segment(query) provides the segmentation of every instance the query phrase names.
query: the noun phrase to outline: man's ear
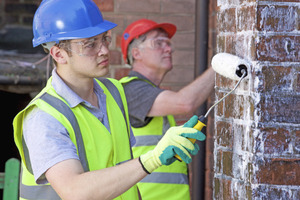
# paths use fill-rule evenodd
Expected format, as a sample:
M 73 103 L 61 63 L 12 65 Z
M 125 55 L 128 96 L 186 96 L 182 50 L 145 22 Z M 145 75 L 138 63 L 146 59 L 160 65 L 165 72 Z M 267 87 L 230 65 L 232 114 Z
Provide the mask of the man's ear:
M 132 56 L 134 60 L 140 60 L 141 58 L 141 49 L 137 48 L 132 48 L 131 51 Z
M 50 53 L 54 60 L 59 64 L 66 64 L 67 62 L 66 55 L 67 57 L 67 52 L 56 46 L 54 46 L 50 49 Z

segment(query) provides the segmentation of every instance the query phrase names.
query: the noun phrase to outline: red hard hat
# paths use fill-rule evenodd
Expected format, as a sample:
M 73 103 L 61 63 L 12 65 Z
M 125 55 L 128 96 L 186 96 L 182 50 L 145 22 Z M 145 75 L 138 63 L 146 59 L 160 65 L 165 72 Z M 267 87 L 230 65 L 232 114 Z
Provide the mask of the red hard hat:
M 163 23 L 159 24 L 151 20 L 145 19 L 141 19 L 134 22 L 128 26 L 125 30 L 122 35 L 121 45 L 124 62 L 127 63 L 127 55 L 128 47 L 130 43 L 133 39 L 135 39 L 151 30 L 159 28 L 161 28 L 167 32 L 169 38 L 170 38 L 175 34 L 176 30 L 176 26 L 172 24 L 168 23 Z

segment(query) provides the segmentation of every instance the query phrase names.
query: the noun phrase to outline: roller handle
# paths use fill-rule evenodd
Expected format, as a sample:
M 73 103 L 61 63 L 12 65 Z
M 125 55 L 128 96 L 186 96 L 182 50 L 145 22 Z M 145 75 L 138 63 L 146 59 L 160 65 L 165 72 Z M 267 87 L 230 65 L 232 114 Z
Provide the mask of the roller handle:
M 197 124 L 192 128 L 198 129 L 196 130 L 201 131 L 204 126 L 206 126 L 206 119 L 205 117 L 201 115 L 198 119 L 198 120 Z M 179 161 L 181 162 L 182 160 L 179 155 L 176 154 L 174 157 Z M 191 138 L 187 138 L 194 144 L 196 141 L 196 139 Z

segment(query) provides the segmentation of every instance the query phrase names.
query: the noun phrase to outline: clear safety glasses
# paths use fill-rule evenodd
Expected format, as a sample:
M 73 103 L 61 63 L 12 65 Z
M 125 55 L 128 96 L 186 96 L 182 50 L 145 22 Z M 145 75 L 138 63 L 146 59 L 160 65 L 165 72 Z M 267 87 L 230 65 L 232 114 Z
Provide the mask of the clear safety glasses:
M 76 48 L 72 48 L 68 47 L 68 50 L 77 54 L 81 56 L 93 56 L 99 53 L 103 46 L 107 48 L 109 48 L 110 45 L 112 40 L 111 37 L 112 36 L 105 35 L 101 37 L 94 37 L 84 41 L 76 42 L 71 42 L 69 43 L 74 44 L 78 47 Z
M 172 43 L 170 39 L 166 37 L 159 37 L 155 38 L 151 38 L 149 39 L 150 41 L 150 48 L 155 50 L 162 49 L 166 48 L 167 46 L 171 48 L 172 50 Z M 144 46 L 142 45 L 142 47 L 146 47 Z

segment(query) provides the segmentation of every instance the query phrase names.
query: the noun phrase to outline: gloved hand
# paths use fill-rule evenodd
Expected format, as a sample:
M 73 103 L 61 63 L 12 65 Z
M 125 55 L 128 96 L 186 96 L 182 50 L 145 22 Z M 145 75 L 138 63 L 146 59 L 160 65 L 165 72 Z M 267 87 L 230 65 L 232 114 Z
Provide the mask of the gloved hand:
M 140 161 L 144 168 L 148 173 L 152 172 L 160 166 L 163 165 L 170 165 L 177 159 L 174 157 L 177 153 L 185 163 L 190 163 L 192 159 L 191 158 L 190 154 L 195 155 L 198 153 L 199 149 L 198 145 L 193 143 L 186 138 L 192 138 L 197 140 L 204 141 L 206 137 L 203 133 L 191 127 L 193 127 L 197 124 L 198 118 L 197 116 L 193 116 L 189 121 L 182 126 L 171 127 L 162 138 L 154 149 L 140 156 Z

